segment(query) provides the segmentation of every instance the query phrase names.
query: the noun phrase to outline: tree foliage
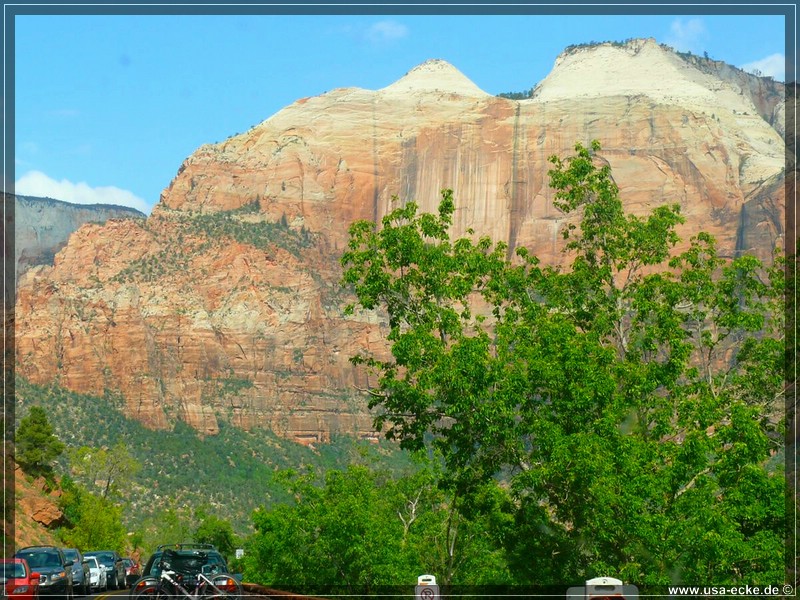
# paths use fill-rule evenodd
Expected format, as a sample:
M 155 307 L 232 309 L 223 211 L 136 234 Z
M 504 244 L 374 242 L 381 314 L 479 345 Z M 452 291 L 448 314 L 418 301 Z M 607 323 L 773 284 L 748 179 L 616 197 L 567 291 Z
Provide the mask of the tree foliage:
M 236 549 L 239 543 L 237 536 L 234 533 L 233 528 L 230 522 L 214 514 L 209 508 L 202 507 L 195 510 L 195 520 L 198 524 L 192 537 L 194 542 L 214 545 L 229 561 L 234 557 Z
M 84 446 L 70 450 L 70 459 L 71 469 L 74 475 L 85 480 L 88 487 L 97 491 L 101 497 L 106 498 L 117 496 L 121 490 L 127 491 L 133 479 L 141 467 L 132 455 L 124 441 L 120 440 L 111 448 L 99 448 Z
M 122 507 L 103 496 L 94 494 L 83 486 L 74 482 L 66 476 L 62 481 L 62 493 L 60 504 L 68 523 L 57 531 L 58 535 L 64 545 L 87 550 L 94 549 L 110 549 L 126 554 L 127 547 L 127 530 L 122 523 Z
M 587 148 L 578 143 L 573 157 L 551 157 L 550 181 L 556 208 L 575 217 L 564 231 L 566 267 L 545 266 L 523 247 L 509 261 L 505 244 L 484 238 L 450 239 L 454 203 L 452 191 L 444 190 L 437 214 L 420 214 L 412 201 L 394 210 L 378 224 L 362 221 L 351 225 L 349 246 L 343 257 L 344 283 L 353 287 L 358 302 L 347 309 L 382 310 L 389 316 L 389 356 L 357 355 L 352 362 L 365 366 L 374 378 L 370 406 L 378 411 L 375 424 L 407 448 L 422 448 L 429 438 L 442 454 L 453 485 L 464 493 L 502 472 L 516 495 L 518 527 L 507 539 L 508 559 L 520 576 L 539 583 L 577 581 L 608 574 L 642 585 L 701 581 L 766 583 L 784 578 L 785 480 L 774 457 L 781 452 L 785 422 L 780 411 L 784 392 L 783 311 L 780 303 L 785 279 L 780 258 L 770 267 L 751 256 L 722 259 L 712 236 L 701 232 L 678 253 L 676 227 L 683 221 L 677 205 L 660 206 L 643 218 L 625 213 L 609 167 L 597 165 L 598 142 Z
M 15 459 L 25 472 L 34 476 L 53 476 L 53 463 L 64 451 L 65 445 L 56 436 L 44 409 L 39 406 L 32 406 L 27 416 L 21 420 L 15 432 Z
M 406 591 L 421 573 L 436 573 L 440 584 L 505 582 L 509 580 L 497 535 L 511 520 L 503 511 L 508 498 L 498 487 L 490 486 L 476 499 L 489 509 L 469 519 L 455 505 L 453 496 L 438 487 L 435 475 L 428 468 L 399 478 L 363 465 L 353 465 L 343 471 L 329 471 L 320 486 L 311 475 L 288 477 L 287 483 L 295 496 L 296 502 L 256 511 L 254 521 L 256 532 L 247 543 L 244 561 L 244 576 L 249 581 L 266 584 L 280 589 L 314 593 L 375 594 L 400 585 Z
M 241 535 L 251 530 L 250 514 L 261 504 L 288 501 L 289 497 L 280 482 L 274 481 L 273 473 L 300 464 L 307 464 L 321 470 L 341 468 L 351 460 L 353 453 L 365 451 L 387 468 L 402 469 L 409 464 L 408 455 L 386 441 L 374 444 L 344 436 L 334 436 L 331 441 L 315 450 L 266 430 L 245 431 L 222 422 L 221 432 L 214 436 L 204 436 L 180 420 L 171 431 L 156 431 L 149 429 L 125 413 L 123 399 L 111 393 L 98 396 L 75 393 L 57 385 L 35 385 L 18 376 L 16 380 L 16 397 L 22 405 L 40 405 L 45 408 L 57 436 L 69 444 L 71 452 L 65 452 L 57 463 L 56 472 L 74 471 L 73 478 L 94 492 L 101 493 L 107 480 L 102 475 L 94 479 L 73 455 L 82 447 L 112 453 L 122 440 L 130 440 L 127 449 L 135 465 L 114 480 L 116 491 L 110 495 L 114 500 L 129 503 L 132 509 L 124 512 L 123 519 L 128 530 L 144 530 L 144 547 L 149 550 L 161 543 L 190 540 L 196 526 L 193 520 L 192 509 L 206 505 L 214 507 L 217 516 L 231 522 L 235 532 Z M 222 392 L 231 385 L 231 379 L 222 381 Z M 81 455 L 93 454 L 92 450 L 82 450 Z M 165 522 L 168 513 L 176 519 Z M 167 526 L 173 534 L 160 530 Z

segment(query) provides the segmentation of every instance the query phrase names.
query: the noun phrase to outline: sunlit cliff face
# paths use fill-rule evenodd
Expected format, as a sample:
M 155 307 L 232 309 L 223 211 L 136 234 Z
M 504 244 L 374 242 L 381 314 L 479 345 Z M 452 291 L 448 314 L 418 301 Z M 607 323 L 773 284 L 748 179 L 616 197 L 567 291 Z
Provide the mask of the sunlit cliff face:
M 514 101 L 487 95 L 449 63 L 437 59 L 420 65 L 393 84 L 377 91 L 343 88 L 295 102 L 247 132 L 201 148 L 186 159 L 145 225 L 133 222 L 83 227 L 57 257 L 54 268 L 37 268 L 21 280 L 17 308 L 17 372 L 36 382 L 59 380 L 75 391 L 100 393 L 106 385 L 122 392 L 129 414 L 156 428 L 166 428 L 179 418 L 212 435 L 223 421 L 245 428 L 268 427 L 294 440 L 313 442 L 339 432 L 365 437 L 374 435 L 362 391 L 370 383 L 365 372 L 352 366 L 347 359 L 362 350 L 379 351 L 385 334 L 379 315 L 344 316 L 342 308 L 349 298 L 340 285 L 339 257 L 348 240 L 348 226 L 356 219 L 378 220 L 400 202 L 415 200 L 427 211 L 435 210 L 443 187 L 455 190 L 455 235 L 483 235 L 529 249 L 547 264 L 562 261 L 562 229 L 572 218 L 555 209 L 548 183 L 549 155 L 570 155 L 576 142 L 601 141 L 600 159 L 609 163 L 627 210 L 643 215 L 662 203 L 679 203 L 687 223 L 679 230 L 685 244 L 700 229 L 712 232 L 725 255 L 748 249 L 766 258 L 782 238 L 784 145 L 777 110 L 765 91 L 755 103 L 752 89 L 702 68 L 651 41 L 639 40 L 623 45 L 606 44 L 566 51 L 529 100 Z

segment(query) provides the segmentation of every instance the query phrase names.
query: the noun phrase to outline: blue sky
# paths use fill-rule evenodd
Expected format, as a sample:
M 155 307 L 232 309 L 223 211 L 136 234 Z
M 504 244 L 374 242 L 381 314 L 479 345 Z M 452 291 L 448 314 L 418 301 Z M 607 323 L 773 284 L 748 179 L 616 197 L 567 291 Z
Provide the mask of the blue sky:
M 385 87 L 428 58 L 448 60 L 487 93 L 530 90 L 549 73 L 558 54 L 571 44 L 651 37 L 678 50 L 689 51 L 784 80 L 785 33 L 783 16 L 675 14 L 654 16 L 617 14 L 599 15 L 334 15 L 118 16 L 16 15 L 14 58 L 15 191 L 20 194 L 52 197 L 72 202 L 123 204 L 149 212 L 184 159 L 202 144 L 221 141 L 260 122 L 297 99 L 352 85 L 372 90 Z

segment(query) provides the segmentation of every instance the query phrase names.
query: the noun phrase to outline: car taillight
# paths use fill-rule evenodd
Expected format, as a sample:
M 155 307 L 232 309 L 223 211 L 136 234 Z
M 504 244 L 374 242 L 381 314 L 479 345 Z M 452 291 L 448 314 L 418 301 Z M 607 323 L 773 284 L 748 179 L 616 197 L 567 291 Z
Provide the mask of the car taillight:
M 215 580 L 216 586 L 223 590 L 227 591 L 232 592 L 236 591 L 236 581 L 231 578 L 224 578 Z

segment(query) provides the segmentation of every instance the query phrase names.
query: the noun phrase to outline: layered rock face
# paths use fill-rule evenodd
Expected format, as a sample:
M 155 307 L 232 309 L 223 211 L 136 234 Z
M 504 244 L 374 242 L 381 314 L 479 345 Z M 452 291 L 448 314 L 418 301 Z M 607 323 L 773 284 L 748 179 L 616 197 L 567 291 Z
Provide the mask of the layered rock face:
M 435 210 L 443 187 L 455 190 L 455 236 L 468 230 L 529 249 L 548 264 L 561 260 L 561 229 L 568 221 L 553 205 L 547 177 L 549 155 L 570 155 L 575 143 L 598 139 L 629 211 L 642 214 L 663 203 L 679 203 L 687 221 L 680 231 L 685 243 L 700 229 L 714 234 L 724 255 L 751 252 L 768 258 L 785 235 L 783 86 L 710 61 L 687 60 L 649 39 L 568 49 L 527 101 L 515 101 L 487 95 L 450 64 L 437 60 L 422 63 L 392 85 L 376 91 L 346 88 L 297 101 L 249 131 L 215 145 L 204 145 L 185 161 L 146 222 L 121 221 L 81 227 L 50 267 L 37 267 L 20 279 L 17 306 L 18 371 L 35 382 L 58 380 L 76 391 L 97 393 L 108 387 L 122 391 L 130 413 L 152 427 L 167 428 L 178 418 L 211 435 L 225 422 L 245 428 L 268 427 L 297 441 L 323 441 L 336 432 L 364 437 L 375 436 L 362 392 L 368 375 L 350 365 L 347 358 L 363 350 L 381 350 L 385 331 L 378 315 L 343 316 L 342 308 L 349 298 L 339 285 L 341 256 L 350 223 L 357 219 L 378 220 L 400 202 L 415 199 L 425 211 Z
M 112 218 L 134 218 L 143 219 L 147 216 L 137 210 L 128 207 L 104 205 L 78 205 L 48 198 L 4 194 L 5 203 L 14 202 L 14 242 L 16 274 L 20 275 L 33 266 L 41 264 L 52 264 L 54 255 L 65 246 L 70 235 L 85 223 L 103 223 Z

